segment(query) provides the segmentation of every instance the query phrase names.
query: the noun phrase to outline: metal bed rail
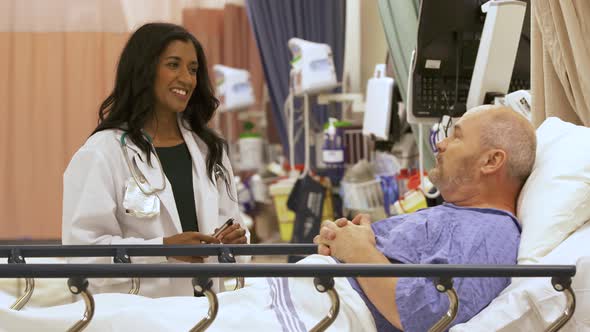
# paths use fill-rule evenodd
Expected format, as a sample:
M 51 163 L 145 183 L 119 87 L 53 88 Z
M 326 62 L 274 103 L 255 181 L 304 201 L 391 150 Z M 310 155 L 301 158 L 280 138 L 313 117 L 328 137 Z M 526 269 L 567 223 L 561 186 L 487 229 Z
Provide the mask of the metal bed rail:
M 24 264 L 27 258 L 72 257 L 113 257 L 113 263 L 131 263 L 131 256 L 189 256 L 193 255 L 202 256 L 217 256 L 220 263 L 235 263 L 235 256 L 248 255 L 309 255 L 317 252 L 317 246 L 312 244 L 291 244 L 287 246 L 278 244 L 262 245 L 251 245 L 247 244 L 239 245 L 208 244 L 204 245 L 81 245 L 0 245 L 0 257 L 8 258 L 8 263 Z M 10 309 L 18 310 L 22 309 L 30 299 L 34 291 L 34 278 L 25 278 L 25 292 L 16 300 Z M 139 294 L 141 281 L 139 277 L 133 277 L 131 281 L 131 287 L 128 293 L 135 295 Z M 244 287 L 244 277 L 236 277 L 236 284 L 234 290 Z
M 87 278 L 159 278 L 163 277 L 182 278 L 192 278 L 195 292 L 206 296 L 209 302 L 209 312 L 191 331 L 205 331 L 215 319 L 218 309 L 217 297 L 211 289 L 213 277 L 313 277 L 316 291 L 328 293 L 332 303 L 329 313 L 310 331 L 325 331 L 336 318 L 339 310 L 339 298 L 334 286 L 333 277 L 424 277 L 433 279 L 435 288 L 448 296 L 450 304 L 447 312 L 429 331 L 444 331 L 454 320 L 458 311 L 459 301 L 452 282 L 453 278 L 461 277 L 550 277 L 555 290 L 566 294 L 567 304 L 563 314 L 556 321 L 550 325 L 547 331 L 557 331 L 567 323 L 575 311 L 575 295 L 571 287 L 571 278 L 576 274 L 576 267 L 568 265 L 481 265 L 401 264 L 382 265 L 368 264 L 344 264 L 334 265 L 312 264 L 233 264 L 226 263 L 212 264 L 130 264 L 130 257 L 118 264 L 25 264 L 24 257 L 109 257 L 113 255 L 115 262 L 117 256 L 133 254 L 139 256 L 158 256 L 215 255 L 222 256 L 233 255 L 274 254 L 278 255 L 291 254 L 308 254 L 315 253 L 316 245 L 215 245 L 193 246 L 26 246 L 8 248 L 0 247 L 0 256 L 8 257 L 11 264 L 0 265 L 0 278 L 68 278 L 68 285 L 71 292 L 82 295 L 86 304 L 85 316 L 68 331 L 81 331 L 91 322 L 94 312 L 94 299 L 89 291 Z
M 0 278 L 68 278 L 75 277 L 98 278 L 128 278 L 132 277 L 153 278 L 169 277 L 174 278 L 184 278 L 197 276 L 210 278 L 215 277 L 232 277 L 238 275 L 246 277 L 397 277 L 453 278 L 458 277 L 464 278 L 469 277 L 475 278 L 492 277 L 539 277 L 570 278 L 575 275 L 576 267 L 572 265 L 466 265 L 432 264 L 341 264 L 334 265 L 322 264 L 209 264 L 205 263 L 197 264 L 65 264 L 8 264 L 0 265 Z
M 9 245 L 0 245 L 0 257 L 7 258 L 17 255 L 25 257 L 114 257 L 118 255 L 123 251 L 130 256 L 187 256 L 194 255 L 217 256 L 223 252 L 228 251 L 237 256 L 244 255 L 307 255 L 317 253 L 317 246 L 313 244 L 207 244 L 203 245 L 21 245 L 17 246 Z

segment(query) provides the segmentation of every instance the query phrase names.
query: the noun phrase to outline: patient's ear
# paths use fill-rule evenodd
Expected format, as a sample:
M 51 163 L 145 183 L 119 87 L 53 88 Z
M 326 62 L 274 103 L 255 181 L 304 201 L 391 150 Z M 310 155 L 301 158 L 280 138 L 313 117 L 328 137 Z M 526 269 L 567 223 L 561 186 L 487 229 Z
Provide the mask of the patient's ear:
M 499 170 L 505 165 L 507 157 L 506 152 L 502 150 L 498 149 L 491 149 L 484 154 L 484 160 L 483 164 L 481 168 L 482 173 L 486 175 L 490 175 L 497 172 Z

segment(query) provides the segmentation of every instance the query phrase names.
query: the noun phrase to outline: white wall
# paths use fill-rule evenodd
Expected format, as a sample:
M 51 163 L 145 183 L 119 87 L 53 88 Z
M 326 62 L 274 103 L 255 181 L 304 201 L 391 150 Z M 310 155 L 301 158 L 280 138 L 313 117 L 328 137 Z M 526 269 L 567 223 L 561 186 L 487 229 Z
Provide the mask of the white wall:
M 387 44 L 378 9 L 377 0 L 361 0 L 361 47 L 362 51 L 361 56 L 361 92 L 365 94 L 367 81 L 373 74 L 375 65 L 379 63 L 385 63 L 387 48 Z

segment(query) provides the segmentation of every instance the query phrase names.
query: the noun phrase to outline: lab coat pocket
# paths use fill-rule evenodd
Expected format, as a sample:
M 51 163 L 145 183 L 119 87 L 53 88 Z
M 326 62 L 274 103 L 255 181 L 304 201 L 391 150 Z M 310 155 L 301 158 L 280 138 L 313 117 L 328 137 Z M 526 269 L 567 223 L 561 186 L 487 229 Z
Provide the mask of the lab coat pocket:
M 125 214 L 144 219 L 160 215 L 160 201 L 156 194 L 147 195 L 143 193 L 134 179 L 130 177 L 125 184 L 125 190 L 123 203 Z

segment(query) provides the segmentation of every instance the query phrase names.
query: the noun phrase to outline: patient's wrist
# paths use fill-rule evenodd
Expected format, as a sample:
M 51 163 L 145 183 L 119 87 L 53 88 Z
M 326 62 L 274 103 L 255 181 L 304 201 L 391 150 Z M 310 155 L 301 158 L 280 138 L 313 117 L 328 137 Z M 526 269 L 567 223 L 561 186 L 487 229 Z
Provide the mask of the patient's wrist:
M 386 258 L 377 250 L 375 246 L 370 243 L 367 243 L 357 247 L 353 250 L 351 250 L 350 255 L 343 260 L 348 263 L 359 264 L 363 264 L 382 263 L 384 257 L 386 262 L 388 262 Z

